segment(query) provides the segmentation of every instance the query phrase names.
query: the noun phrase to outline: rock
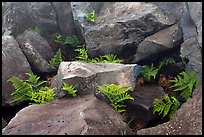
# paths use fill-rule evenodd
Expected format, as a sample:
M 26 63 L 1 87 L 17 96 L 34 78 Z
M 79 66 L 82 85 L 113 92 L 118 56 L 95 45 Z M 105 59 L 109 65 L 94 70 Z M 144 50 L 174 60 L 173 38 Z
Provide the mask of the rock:
M 32 45 L 29 44 L 31 43 L 26 43 L 22 45 L 19 45 L 21 49 L 25 55 L 28 60 L 29 63 L 33 72 L 36 73 L 40 74 L 43 73 L 52 73 L 57 71 L 56 68 L 50 65 L 37 51 Z
M 202 48 L 202 2 L 188 2 L 189 7 L 189 11 L 192 19 L 196 25 L 197 29 L 198 37 L 197 36 L 199 44 Z
M 20 48 L 17 42 L 13 36 L 7 35 L 3 35 L 2 38 L 2 78 L 2 106 L 9 105 L 13 105 L 11 102 L 12 98 L 11 94 L 14 90 L 12 83 L 6 81 L 13 76 L 16 76 L 21 79 L 27 79 L 27 75 L 24 73 L 28 73 L 32 72 L 29 64 L 26 58 Z
M 192 98 L 189 99 L 179 108 L 174 117 L 171 121 L 158 125 L 157 126 L 139 130 L 137 133 L 139 135 L 202 135 L 202 86 L 199 86 L 194 90 Z
M 37 33 L 30 31 L 26 31 L 28 30 L 24 31 L 24 33 L 23 33 L 19 35 L 18 35 L 16 39 L 20 46 L 21 45 L 25 45 L 25 43 L 28 43 L 33 46 L 36 50 L 45 60 L 49 61 L 54 55 L 54 54 L 48 42 L 44 39 Z
M 136 63 L 143 60 L 151 60 L 151 62 L 152 62 L 159 59 L 162 53 L 163 55 L 164 53 L 164 52 L 174 48 L 178 48 L 183 41 L 182 36 L 182 31 L 180 26 L 177 22 L 177 24 L 162 30 L 148 37 L 138 45 L 135 57 L 131 62 L 132 63 Z
M 88 25 L 81 26 L 83 31 L 83 35 L 86 43 L 86 47 L 88 51 L 90 57 L 95 57 L 99 55 L 103 55 L 109 53 L 115 54 L 119 56 L 119 58 L 125 59 L 125 63 L 129 61 L 135 53 L 138 44 L 148 36 L 152 35 L 160 30 L 170 26 L 176 23 L 176 19 L 170 14 L 164 10 L 153 5 L 141 2 L 115 2 L 115 3 L 103 5 L 97 18 L 96 22 Z
M 83 43 L 85 42 L 83 34 L 83 27 L 84 27 L 90 24 L 84 17 L 84 14 L 87 12 L 92 12 L 94 9 L 97 16 L 98 16 L 99 13 L 101 8 L 102 7 L 104 2 L 71 2 L 71 6 L 73 14 L 74 21 L 76 28 L 76 32 L 77 30 L 79 40 L 83 42 Z
M 58 3 L 57 2 L 53 4 L 52 2 L 4 2 L 4 4 L 2 4 L 2 34 L 3 32 L 4 34 L 5 30 L 10 30 L 13 36 L 15 37 L 19 34 L 23 33 L 26 29 L 33 28 L 37 26 L 41 31 L 41 36 L 47 40 L 50 44 L 54 39 L 56 33 L 62 33 L 67 35 L 71 35 L 76 33 L 73 24 L 73 20 L 72 13 L 70 7 L 70 2 Z M 62 25 L 64 26 L 59 26 Z
M 67 98 L 54 101 L 49 103 L 38 105 L 31 105 L 19 111 L 16 115 L 2 131 L 2 135 L 16 134 L 21 135 L 25 134 L 26 135 L 124 135 L 133 134 L 133 133 L 126 123 L 123 120 L 122 116 L 109 105 L 97 99 L 92 95 L 87 95 L 82 98 L 80 97 L 71 98 L 67 99 Z
M 176 17 L 179 21 L 182 15 L 183 10 L 183 6 L 184 2 L 147 2 L 153 4 L 171 13 L 175 17 Z
M 125 86 L 126 87 L 132 87 L 132 91 L 134 89 L 134 85 L 135 85 L 134 81 L 133 72 L 134 66 L 137 64 L 131 64 L 127 65 L 114 63 L 93 63 L 73 62 L 61 62 L 57 74 L 53 79 L 51 83 L 52 88 L 56 87 L 56 96 L 60 98 L 61 97 L 65 96 L 65 92 L 61 91 L 62 83 L 65 82 L 69 84 L 70 85 L 74 85 L 78 91 L 78 95 L 85 95 L 95 93 L 97 92 L 97 88 L 99 85 L 101 86 L 105 84 L 121 84 Z
M 186 71 L 195 71 L 198 75 L 201 80 L 202 78 L 202 54 L 201 56 L 202 52 L 202 49 L 201 49 L 197 39 L 198 38 L 192 37 L 184 41 L 181 45 L 181 50 L 180 48 L 181 55 L 183 58 L 187 58 L 189 60 L 188 64 L 187 62 Z
M 2 118 L 2 129 L 7 126 L 8 123 Z
M 140 123 L 143 127 L 147 126 L 148 123 L 154 119 L 153 110 L 153 103 L 154 99 L 158 98 L 159 99 L 163 99 L 165 93 L 162 87 L 155 85 L 150 85 L 148 86 L 141 86 L 138 91 L 134 91 L 130 92 L 131 96 L 135 99 L 126 102 L 127 109 L 127 114 L 132 118 L 134 118 L 134 122 Z

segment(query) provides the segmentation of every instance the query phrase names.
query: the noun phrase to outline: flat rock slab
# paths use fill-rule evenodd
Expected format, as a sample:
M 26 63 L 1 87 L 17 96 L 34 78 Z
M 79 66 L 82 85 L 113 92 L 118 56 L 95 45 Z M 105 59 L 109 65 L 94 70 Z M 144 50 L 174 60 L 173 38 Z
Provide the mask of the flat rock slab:
M 101 86 L 105 84 L 119 84 L 124 86 L 125 87 L 132 87 L 132 91 L 134 89 L 134 85 L 135 85 L 134 81 L 133 70 L 136 64 L 129 64 L 123 65 L 125 64 L 111 63 L 90 63 L 76 62 L 72 61 L 74 62 L 61 62 L 57 74 L 52 81 L 51 86 L 52 88 L 56 87 L 56 96 L 61 97 L 65 96 L 65 95 L 64 91 L 61 91 L 63 81 L 69 84 L 70 85 L 74 85 L 78 91 L 78 95 L 84 95 L 91 94 L 97 92 L 98 85 L 99 86 Z
M 193 97 L 188 100 L 183 104 L 182 105 L 176 113 L 173 119 L 170 121 L 154 127 L 143 129 L 140 130 L 136 133 L 139 135 L 202 135 L 202 86 L 198 86 L 193 93 Z
M 122 116 L 109 105 L 99 100 L 92 95 L 87 95 L 82 98 L 80 97 L 70 98 L 66 98 L 54 101 L 46 104 L 36 105 L 31 105 L 19 111 L 16 115 L 2 131 L 3 135 L 36 135 L 118 135 L 133 134 L 133 133 L 126 123 L 122 120 Z

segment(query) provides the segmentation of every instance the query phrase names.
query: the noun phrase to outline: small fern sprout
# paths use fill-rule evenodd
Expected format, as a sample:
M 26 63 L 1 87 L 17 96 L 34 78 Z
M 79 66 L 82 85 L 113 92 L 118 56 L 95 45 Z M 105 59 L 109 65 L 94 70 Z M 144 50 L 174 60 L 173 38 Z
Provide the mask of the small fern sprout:
M 64 41 L 64 45 L 72 45 L 70 46 L 78 47 L 82 45 L 80 41 L 78 40 L 76 36 L 68 36 L 70 37 L 66 37 Z
M 86 12 L 84 15 L 85 19 L 88 21 L 92 22 L 96 22 L 96 17 L 95 10 L 91 11 L 93 12 Z
M 121 85 L 112 84 L 108 84 L 103 86 L 98 86 L 98 88 L 102 93 L 108 97 L 111 102 L 111 104 L 117 111 L 121 113 L 122 112 L 127 111 L 123 108 L 127 107 L 124 105 L 124 101 L 127 100 L 134 100 L 134 99 L 131 95 L 126 92 L 132 88 L 130 87 L 124 87 Z
M 28 30 L 39 34 L 41 33 L 41 31 L 39 27 L 35 26 L 35 28 L 31 29 L 33 28 L 29 28 Z
M 62 61 L 62 57 L 61 50 L 60 47 L 54 56 L 49 62 L 52 66 L 57 67 L 59 66 Z
M 63 85 L 62 90 L 66 91 L 66 92 L 74 97 L 76 96 L 77 89 L 76 91 L 75 86 L 68 85 L 67 83 L 63 82 Z
M 89 63 L 87 62 L 90 62 L 90 60 L 88 56 L 87 50 L 83 47 L 84 48 L 79 48 L 74 51 L 80 52 L 79 53 L 79 54 L 76 58 L 80 59 L 78 60 L 80 61 Z
M 54 41 L 59 44 L 64 44 L 64 39 L 62 35 L 58 33 L 57 33 L 55 37 L 55 40 Z

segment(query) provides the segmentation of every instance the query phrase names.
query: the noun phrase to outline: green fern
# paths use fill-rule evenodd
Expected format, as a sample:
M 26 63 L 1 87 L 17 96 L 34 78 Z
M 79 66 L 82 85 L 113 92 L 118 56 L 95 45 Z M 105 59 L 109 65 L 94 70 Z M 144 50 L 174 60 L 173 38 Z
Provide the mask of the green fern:
M 6 81 L 8 82 L 12 82 L 13 88 L 14 86 L 15 91 L 13 91 L 11 95 L 13 96 L 13 101 L 12 99 L 11 103 L 18 104 L 21 102 L 30 100 L 31 94 L 33 91 L 34 93 L 32 86 L 26 82 L 22 80 L 17 77 L 14 76 L 12 77 Z
M 117 59 L 117 56 L 113 54 L 108 54 L 101 56 L 98 57 L 100 58 L 94 58 L 90 59 L 88 55 L 87 50 L 83 47 L 81 48 L 79 48 L 74 51 L 78 51 L 79 53 L 79 54 L 76 58 L 80 59 L 78 60 L 80 61 L 88 63 L 121 63 L 122 61 L 123 60 Z
M 167 95 L 164 96 L 164 101 L 160 99 L 155 99 L 153 103 L 153 113 L 154 115 L 157 111 L 158 115 L 162 116 L 162 118 L 163 118 L 168 115 L 170 120 L 172 119 L 176 111 L 180 106 L 180 104 L 178 100 L 174 97 L 172 96 L 170 97 Z
M 41 85 L 42 87 L 42 84 L 46 83 L 46 81 L 42 81 L 38 80 L 41 78 L 36 75 L 32 73 L 27 73 L 25 74 L 29 76 L 29 79 L 25 80 L 27 83 L 31 85 L 34 89 L 34 90 L 38 90 Z
M 38 77 L 32 73 L 25 73 L 30 77 L 26 80 L 22 80 L 17 77 L 14 76 L 8 79 L 7 82 L 12 82 L 12 84 L 14 87 L 15 91 L 13 91 L 11 95 L 13 96 L 12 104 L 13 103 L 18 104 L 24 101 L 30 101 L 35 104 L 44 103 L 52 100 L 54 96 L 55 95 L 53 91 L 55 89 L 50 89 L 47 87 L 43 87 L 43 85 L 42 84 L 46 82 L 44 81 L 40 81 Z
M 61 50 L 60 47 L 56 53 L 56 55 L 54 55 L 54 56 L 49 62 L 52 66 L 57 67 L 59 66 L 62 61 L 62 57 Z
M 124 101 L 127 100 L 134 100 L 134 99 L 131 95 L 126 92 L 132 88 L 130 87 L 123 87 L 120 85 L 112 84 L 108 84 L 103 86 L 98 86 L 98 88 L 102 93 L 108 97 L 111 102 L 111 105 L 119 112 L 123 112 L 125 111 L 124 107 L 127 107 L 124 105 Z
M 47 87 L 41 87 L 41 89 L 37 92 L 32 92 L 31 94 L 31 98 L 29 99 L 35 103 L 30 103 L 33 104 L 43 104 L 45 103 L 53 100 L 55 95 L 54 93 L 54 89 L 51 89 Z
M 91 62 L 91 61 L 88 56 L 87 50 L 83 47 L 81 48 L 79 48 L 74 51 L 80 52 L 79 53 L 79 55 L 75 57 L 79 59 L 79 61 L 86 62 L 88 63 Z
M 88 21 L 92 22 L 96 22 L 96 17 L 95 10 L 91 11 L 93 12 L 86 12 L 84 15 L 85 19 Z
M 63 85 L 62 90 L 67 91 L 67 93 L 73 96 L 74 98 L 76 95 L 77 90 L 75 90 L 75 86 L 68 85 L 67 83 L 63 82 Z
M 191 72 L 184 72 L 184 71 L 180 73 L 175 79 L 171 80 L 170 81 L 174 83 L 174 85 L 170 87 L 175 88 L 173 91 L 181 91 L 180 97 L 185 101 L 190 97 L 191 97 L 192 93 L 194 87 L 198 85 L 198 78 L 196 74 L 197 73 Z
M 107 63 L 120 63 L 123 61 L 119 59 L 117 59 L 117 56 L 113 54 L 107 54 L 103 56 L 102 57 L 100 57 L 104 59 L 100 62 Z
M 153 62 L 151 65 L 151 66 L 146 65 L 142 66 L 141 74 L 144 78 L 144 80 L 149 81 L 150 81 L 150 80 L 152 76 L 154 80 L 155 79 L 157 74 L 159 70 L 159 69 L 153 66 Z
M 174 64 L 175 62 L 173 58 L 165 57 L 167 58 L 162 59 L 162 62 L 161 60 L 158 66 L 159 71 L 163 66 L 167 66 L 169 64 Z
M 40 28 L 36 26 L 34 29 L 30 28 L 27 30 L 40 34 L 41 33 Z
M 64 41 L 64 45 L 71 45 L 75 47 L 80 47 L 82 44 L 77 38 L 76 36 L 69 36 L 71 37 L 66 37 Z
M 59 44 L 64 44 L 64 39 L 62 35 L 58 33 L 57 33 L 55 37 L 55 40 L 54 41 Z

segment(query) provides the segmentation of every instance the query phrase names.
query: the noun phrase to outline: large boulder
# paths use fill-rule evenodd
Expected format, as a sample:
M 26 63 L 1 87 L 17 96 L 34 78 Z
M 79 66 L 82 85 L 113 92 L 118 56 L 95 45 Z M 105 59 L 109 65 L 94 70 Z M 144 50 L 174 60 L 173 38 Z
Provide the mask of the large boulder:
M 108 53 L 112 53 L 120 56 L 119 58 L 125 59 L 126 63 L 134 55 L 137 47 L 140 42 L 141 42 L 147 37 L 155 33 L 176 23 L 176 18 L 169 13 L 162 9 L 154 5 L 141 2 L 116 2 L 112 3 L 104 4 L 100 11 L 100 12 L 95 23 L 90 23 L 87 25 L 81 26 L 83 31 L 83 35 L 86 43 L 86 47 L 88 51 L 90 57 L 95 57 L 99 55 L 103 55 Z
M 17 36 L 16 41 L 17 41 L 19 45 L 25 45 L 23 44 L 28 43 L 33 46 L 36 50 L 45 60 L 49 61 L 54 55 L 54 54 L 48 42 L 38 34 L 38 33 L 26 30 L 27 31 L 25 31 L 21 34 Z
M 87 95 L 82 98 L 80 97 L 60 99 L 46 104 L 36 105 L 31 105 L 19 111 L 16 115 L 2 131 L 2 135 L 14 135 L 12 134 L 25 135 L 129 135 L 133 133 L 126 123 L 123 120 L 122 116 L 109 105 L 99 100 L 92 95 Z
M 139 130 L 137 133 L 139 135 L 202 135 L 202 86 L 199 86 L 194 90 L 192 98 L 189 99 L 183 104 L 182 105 L 176 113 L 173 119 L 170 121 L 157 126 Z
M 17 2 L 3 2 L 2 5 L 2 34 L 7 30 L 9 30 L 14 36 L 15 37 L 19 34 L 23 33 L 26 29 L 33 28 L 37 26 L 41 30 L 41 34 L 43 38 L 45 38 L 50 44 L 54 39 L 56 33 L 60 33 L 64 35 L 72 35 L 76 33 L 75 30 L 72 13 L 71 9 L 70 2 Z
M 17 42 L 13 36 L 7 35 L 3 35 L 2 38 L 2 106 L 9 105 L 13 105 L 11 102 L 12 98 L 11 94 L 14 90 L 12 83 L 6 81 L 13 76 L 16 76 L 20 78 L 21 79 L 27 79 L 27 75 L 24 73 L 27 73 L 32 72 L 29 64 L 25 56 L 21 50 Z
M 174 48 L 175 49 L 177 48 L 178 51 L 177 52 L 179 51 L 179 47 L 182 42 L 183 42 L 182 31 L 182 30 L 179 23 L 176 24 L 163 30 L 162 30 L 148 37 L 138 45 L 135 57 L 134 58 L 131 62 L 132 63 L 136 63 L 142 60 L 146 60 L 153 61 L 158 60 L 161 55 L 162 52 L 164 56 L 164 51 L 168 51 Z
M 95 93 L 97 92 L 97 87 L 106 84 L 120 84 L 125 86 L 126 87 L 132 87 L 132 91 L 133 90 L 135 85 L 134 81 L 133 70 L 136 64 L 126 64 L 128 65 L 113 63 L 93 63 L 73 62 L 61 62 L 57 74 L 53 79 L 51 85 L 52 88 L 56 87 L 56 96 L 58 97 L 62 97 L 66 95 L 61 89 L 64 81 L 70 85 L 74 85 L 79 92 L 78 95 L 85 95 Z

